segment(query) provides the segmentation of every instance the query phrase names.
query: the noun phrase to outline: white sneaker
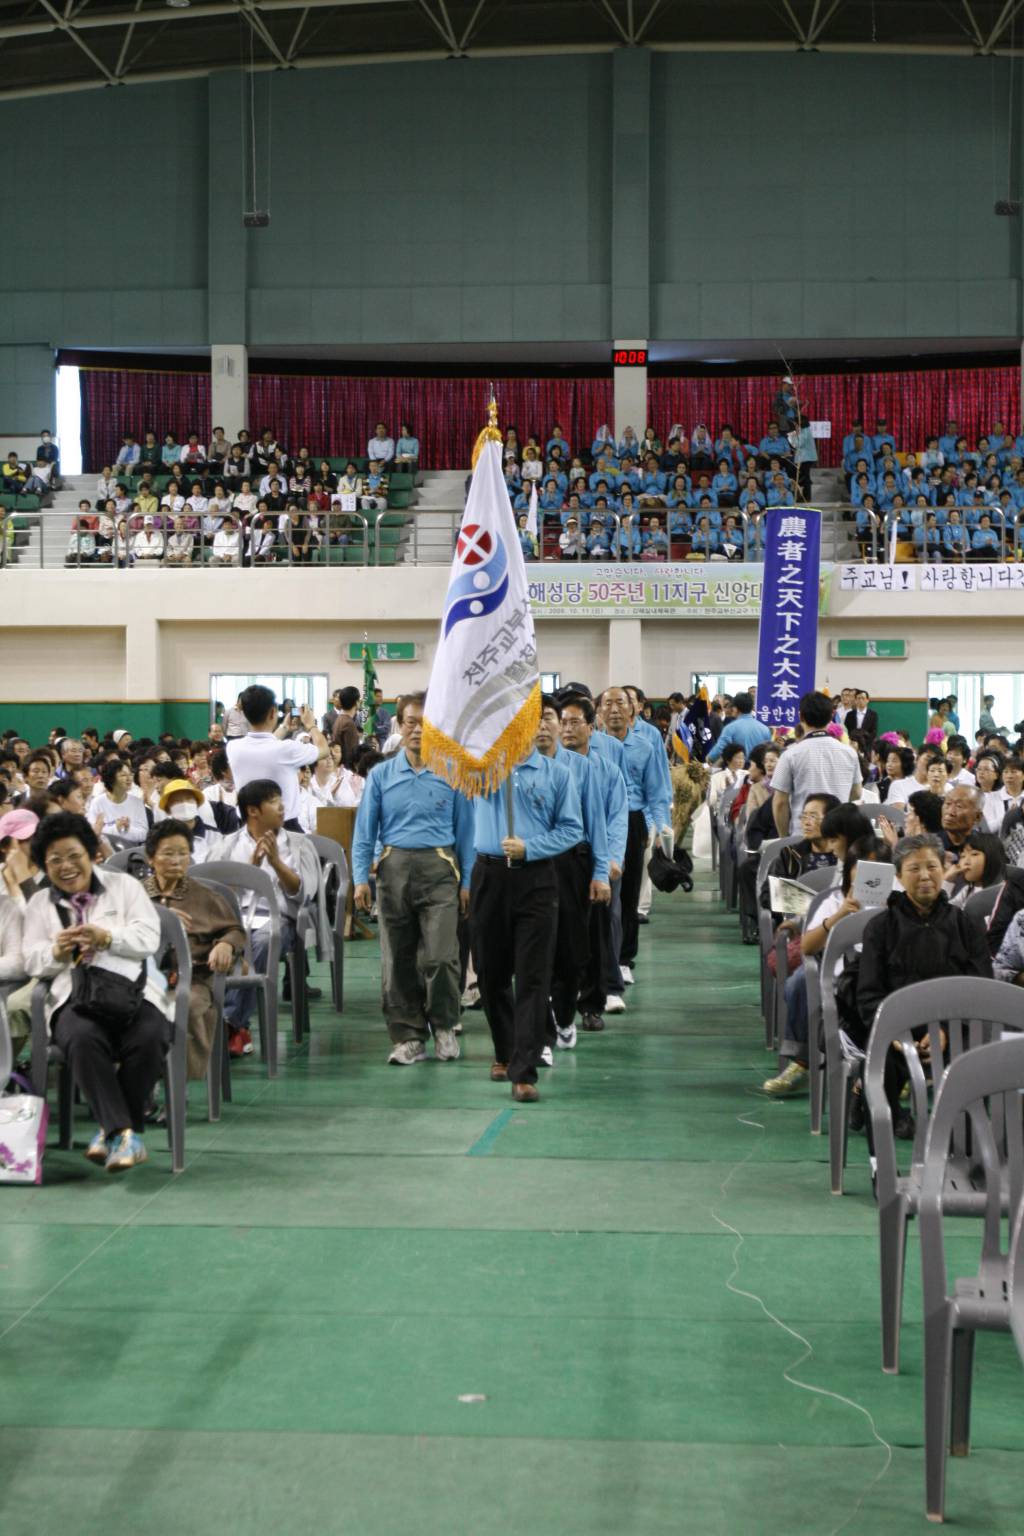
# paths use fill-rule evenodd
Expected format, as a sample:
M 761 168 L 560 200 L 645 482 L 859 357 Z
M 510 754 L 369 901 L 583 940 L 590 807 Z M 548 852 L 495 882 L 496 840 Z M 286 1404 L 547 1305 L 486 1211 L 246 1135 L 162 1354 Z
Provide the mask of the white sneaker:
M 556 1028 L 556 1047 L 561 1050 L 569 1050 L 575 1048 L 577 1041 L 577 1027 L 574 1021 L 566 1029 Z
M 480 1003 L 480 989 L 475 983 L 466 988 L 462 996 L 461 1001 L 462 1006 L 467 1009 L 472 1009 L 477 1007 Z
M 426 1050 L 421 1040 L 408 1040 L 395 1046 L 388 1058 L 388 1063 L 398 1065 L 409 1065 L 418 1063 L 426 1060 Z
M 625 985 L 634 985 L 634 978 L 631 968 L 620 964 L 620 973 L 622 980 Z
M 450 1061 L 460 1059 L 460 1045 L 454 1030 L 441 1029 L 434 1031 L 435 1056 L 438 1061 Z
M 552 1049 L 549 1045 L 545 1045 L 541 1052 L 540 1056 L 539 1065 L 553 1068 L 554 1060 Z
M 605 1003 L 604 1012 L 610 1014 L 626 1012 L 626 1007 L 624 999 L 621 994 L 609 994 L 606 998 Z

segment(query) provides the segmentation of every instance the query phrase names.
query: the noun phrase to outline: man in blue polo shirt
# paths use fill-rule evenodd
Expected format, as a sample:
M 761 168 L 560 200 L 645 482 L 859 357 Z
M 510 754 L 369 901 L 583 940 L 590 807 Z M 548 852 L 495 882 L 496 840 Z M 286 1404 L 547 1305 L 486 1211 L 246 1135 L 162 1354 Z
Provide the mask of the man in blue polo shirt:
M 493 1081 L 511 1081 L 513 1099 L 521 1104 L 537 1100 L 537 1069 L 545 1043 L 558 914 L 557 856 L 585 841 L 580 802 L 569 767 L 556 759 L 544 758 L 534 749 L 497 790 L 474 799 L 475 855 L 471 885 L 470 919 L 474 960 L 483 1004 L 496 1053 L 490 1076 Z
M 588 758 L 565 752 L 560 743 L 561 705 L 554 697 L 543 695 L 536 745 L 540 755 L 563 762 L 572 773 L 580 801 L 585 840 L 558 855 L 555 862 L 559 896 L 556 948 L 552 971 L 549 1037 L 561 1049 L 572 1049 L 576 1044 L 575 1014 L 582 977 L 589 957 L 590 905 L 610 901 L 608 838 L 603 796 L 595 777 L 596 771 Z M 542 1054 L 546 1064 L 551 1065 L 550 1044 Z
M 468 910 L 470 876 L 473 860 L 473 815 L 469 802 L 422 764 L 421 749 L 424 694 L 404 695 L 398 714 L 402 746 L 369 773 L 357 816 L 353 846 L 354 901 L 357 908 L 370 911 L 369 870 L 376 857 L 383 1010 L 392 1042 L 390 1064 L 409 1065 L 425 1060 L 429 1030 L 433 1029 L 436 1058 L 442 1062 L 460 1057 L 457 1035 L 460 995 L 459 916 Z
M 742 746 L 748 760 L 754 747 L 771 738 L 770 728 L 759 721 L 753 716 L 753 700 L 749 692 L 738 692 L 732 700 L 738 714 L 722 730 L 717 741 L 707 757 L 708 763 L 718 761 L 730 747 Z

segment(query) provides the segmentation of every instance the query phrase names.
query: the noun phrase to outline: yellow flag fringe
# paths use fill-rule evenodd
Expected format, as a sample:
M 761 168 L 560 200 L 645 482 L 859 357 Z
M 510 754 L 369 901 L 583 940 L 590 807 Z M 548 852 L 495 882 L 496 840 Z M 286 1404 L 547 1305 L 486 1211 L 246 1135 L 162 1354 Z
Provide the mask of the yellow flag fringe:
M 504 782 L 514 768 L 528 756 L 533 746 L 541 715 L 541 689 L 538 681 L 522 706 L 483 758 L 475 758 L 459 744 L 425 718 L 423 722 L 421 757 L 428 768 L 453 788 L 471 798 L 494 791 Z

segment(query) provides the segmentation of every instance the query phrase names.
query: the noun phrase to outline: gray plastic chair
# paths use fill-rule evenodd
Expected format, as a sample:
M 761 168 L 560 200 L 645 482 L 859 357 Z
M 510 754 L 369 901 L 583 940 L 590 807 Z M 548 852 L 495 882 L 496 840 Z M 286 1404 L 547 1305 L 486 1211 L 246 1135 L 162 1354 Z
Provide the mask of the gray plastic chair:
M 819 968 L 821 1013 L 828 1101 L 830 1185 L 833 1195 L 843 1195 L 843 1178 L 847 1157 L 849 1099 L 854 1067 L 845 1057 L 839 1037 L 840 1025 L 835 997 L 836 967 L 841 959 L 847 965 L 857 955 L 866 926 L 881 909 L 873 908 L 846 916 L 830 928 L 825 948 L 820 957 Z
M 310 834 L 309 839 L 316 850 L 322 866 L 322 877 L 318 894 L 318 906 L 323 950 L 330 955 L 330 969 L 333 1006 L 338 1013 L 343 1012 L 344 986 L 344 939 L 345 911 L 350 879 L 347 861 L 343 847 L 333 839 L 317 834 Z M 328 902 L 328 886 L 332 881 L 334 886 L 334 922 L 330 922 Z
M 719 801 L 715 827 L 715 835 L 719 848 L 719 882 L 722 899 L 728 909 L 732 910 L 737 905 L 738 893 L 737 872 L 732 838 L 733 828 L 729 813 L 740 786 L 736 785 L 723 793 Z
M 1004 882 L 999 881 L 994 884 L 974 892 L 966 901 L 964 909 L 974 919 L 985 924 L 994 911 L 1004 886 Z
M 755 885 L 761 966 L 761 1004 L 765 1030 L 765 1049 L 772 1050 L 780 1039 L 778 1014 L 779 1008 L 778 997 L 782 989 L 777 984 L 778 968 L 780 961 L 785 969 L 785 934 L 776 936 L 770 910 L 762 905 L 761 893 L 775 859 L 781 850 L 802 840 L 801 834 L 793 834 L 786 837 L 767 840 L 761 846 Z M 776 974 L 769 970 L 767 958 L 773 947 L 776 952 Z
M 936 1092 L 925 1150 L 918 1207 L 924 1308 L 924 1363 L 926 1509 L 929 1520 L 942 1521 L 945 1515 L 946 1450 L 960 1458 L 969 1455 L 974 1342 L 977 1331 L 1010 1332 L 1012 1325 L 1010 1254 L 1002 1249 L 1002 1215 L 1007 1211 L 1017 1218 L 1012 1236 L 1021 1243 L 1019 1215 L 1024 1184 L 1024 1142 L 1020 1094 L 1024 1087 L 1024 1041 L 1023 1037 L 973 1047 L 949 1064 Z M 948 1211 L 948 1189 L 965 1157 L 961 1143 L 968 1128 L 972 1177 L 984 1224 L 978 1272 L 948 1284 L 943 1220 Z
M 247 973 L 234 972 L 226 979 L 226 987 L 255 988 L 262 1054 L 270 1079 L 278 1076 L 278 969 L 281 957 L 281 925 L 275 885 L 270 875 L 260 867 L 227 861 L 211 861 L 189 869 L 189 877 L 203 883 L 226 888 L 236 893 L 254 893 L 269 912 L 271 933 L 265 972 L 256 972 L 253 962 L 250 936 L 247 928 L 244 960 L 248 967 Z M 292 977 L 293 1023 L 296 1009 L 296 970 L 300 977 L 300 990 L 304 992 L 305 982 L 304 965 L 296 965 L 294 952 L 287 958 Z
M 103 863 L 102 868 L 108 871 L 133 874 L 140 878 L 148 872 L 148 866 L 143 846 L 136 844 L 119 848 Z
M 2 1093 L 13 1070 L 13 1052 L 8 1017 L 4 998 L 0 994 L 0 1093 Z
M 894 827 L 901 831 L 905 830 L 906 814 L 904 807 L 900 805 L 889 806 L 884 803 L 879 803 L 858 801 L 855 806 L 868 820 L 876 824 L 883 817 L 889 820 Z
M 212 1122 L 220 1121 L 222 1101 L 232 1102 L 232 1089 L 230 1071 L 230 1057 L 227 1047 L 227 1033 L 224 1016 L 224 1006 L 227 978 L 223 973 L 211 976 L 211 988 L 217 1012 L 217 1020 L 207 1070 L 208 1119 Z M 248 943 L 248 935 L 235 891 L 211 879 L 202 882 L 222 898 L 231 910 Z
M 799 877 L 797 883 L 803 888 L 819 894 L 831 891 L 841 882 L 842 874 L 842 868 L 838 865 L 822 866 L 807 871 Z
M 186 1112 L 188 1016 L 192 966 L 188 938 L 180 919 L 170 910 L 158 906 L 161 934 L 161 952 L 170 946 L 174 948 L 178 982 L 174 993 L 173 1036 L 164 1061 L 164 1081 L 168 1136 L 173 1173 L 181 1173 L 184 1168 L 185 1127 Z M 32 1030 L 32 1058 L 31 1073 L 35 1094 L 46 1098 L 49 1064 L 58 1068 L 58 1147 L 68 1150 L 73 1144 L 73 1080 L 64 1055 L 49 1036 L 45 1012 L 48 984 L 41 979 L 33 989 L 31 1010 Z
M 911 1037 L 912 1029 L 927 1027 L 933 1064 L 944 1060 L 940 1030 L 947 1033 L 946 1055 L 951 1066 L 968 1050 L 991 1043 L 1003 1029 L 1024 1030 L 1024 991 L 1010 984 L 979 978 L 948 977 L 922 982 L 898 990 L 879 1005 L 869 1039 L 864 1077 L 867 1111 L 871 1116 L 876 1164 L 876 1190 L 879 1219 L 883 1372 L 898 1373 L 900 1324 L 908 1221 L 918 1213 L 929 1125 L 928 1081 Z M 978 1155 L 970 1150 L 965 1117 L 962 1113 L 953 1126 L 954 1150 L 946 1162 L 942 1206 L 945 1215 L 984 1215 L 987 1197 L 977 1189 L 973 1177 Z M 907 1171 L 900 1172 L 890 1107 L 884 1092 L 883 1079 L 887 1053 L 896 1040 L 903 1044 L 908 1071 L 915 1130 Z M 1004 1190 L 1003 1211 L 1008 1210 Z
M 1024 1365 L 1024 1198 L 1022 1198 L 1014 1222 L 1009 1255 L 1008 1284 L 1011 1328 L 1021 1360 Z
M 825 1074 L 823 1070 L 821 1002 L 819 955 L 804 956 L 803 966 L 808 1006 L 809 1097 L 810 1134 L 821 1135 Z M 834 893 L 830 887 L 816 895 L 804 919 L 802 932 L 811 931 L 819 925 L 818 912 Z

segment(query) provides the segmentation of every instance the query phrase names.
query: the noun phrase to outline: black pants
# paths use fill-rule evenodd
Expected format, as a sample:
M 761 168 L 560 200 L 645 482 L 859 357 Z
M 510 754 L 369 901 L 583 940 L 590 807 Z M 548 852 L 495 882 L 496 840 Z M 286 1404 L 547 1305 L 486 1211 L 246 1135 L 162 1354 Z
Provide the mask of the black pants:
M 557 856 L 553 861 L 558 885 L 558 916 L 551 988 L 552 1014 L 556 1028 L 568 1029 L 574 1018 L 577 1002 L 589 955 L 589 890 L 593 857 L 589 844 L 583 842 Z
M 756 886 L 757 871 L 759 863 L 759 853 L 755 854 L 739 861 L 737 867 L 737 884 L 738 906 L 741 929 L 744 936 L 758 933 L 758 910 Z
M 812 495 L 812 471 L 815 465 L 809 462 L 802 462 L 797 469 L 797 477 L 799 489 L 802 497 L 806 502 L 810 502 Z
M 483 1005 L 492 1036 L 496 1061 L 506 1065 L 510 1082 L 533 1083 L 537 1078 L 537 1064 L 544 1045 L 556 938 L 558 887 L 552 860 L 541 860 L 508 867 L 504 860 L 478 854 L 472 873 L 470 916 L 473 952 Z
M 588 954 L 579 993 L 579 1008 L 582 1013 L 603 1015 L 609 989 L 609 969 L 611 950 L 611 919 L 610 904 L 605 902 L 590 903 L 588 923 Z
M 145 1108 L 154 1087 L 162 1075 L 164 1056 L 171 1038 L 171 1024 L 164 1014 L 148 1001 L 143 1001 L 133 1022 L 122 1028 L 81 1015 L 69 1002 L 59 1009 L 52 1022 L 52 1037 L 64 1055 L 75 1083 L 89 1105 L 94 1119 L 108 1136 L 129 1128 L 141 1135 L 145 1130 Z
M 643 811 L 629 811 L 627 839 L 621 886 L 622 926 L 622 940 L 619 958 L 621 964 L 632 967 L 637 955 L 639 932 L 638 903 L 642 882 L 647 840 L 647 824 Z

